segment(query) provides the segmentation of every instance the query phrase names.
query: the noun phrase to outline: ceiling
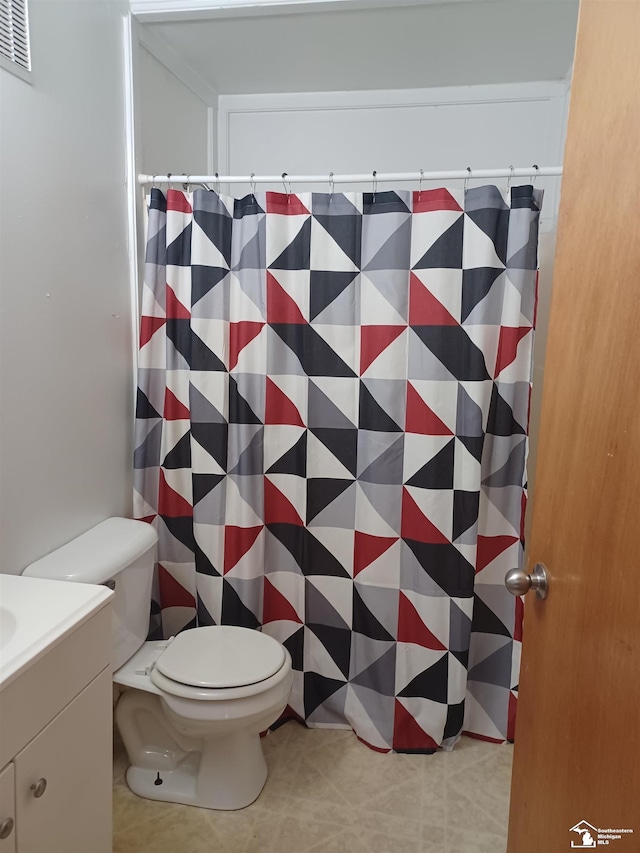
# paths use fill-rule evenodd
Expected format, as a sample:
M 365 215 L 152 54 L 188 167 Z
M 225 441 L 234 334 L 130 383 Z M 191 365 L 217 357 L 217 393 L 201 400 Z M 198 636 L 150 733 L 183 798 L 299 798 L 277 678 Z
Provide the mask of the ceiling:
M 512 0 L 453 2 L 446 0 L 407 6 L 395 5 L 389 0 L 389 8 L 352 9 L 327 11 L 293 12 L 248 15 L 143 24 L 220 94 L 370 90 L 492 84 L 565 79 L 571 72 L 579 0 Z

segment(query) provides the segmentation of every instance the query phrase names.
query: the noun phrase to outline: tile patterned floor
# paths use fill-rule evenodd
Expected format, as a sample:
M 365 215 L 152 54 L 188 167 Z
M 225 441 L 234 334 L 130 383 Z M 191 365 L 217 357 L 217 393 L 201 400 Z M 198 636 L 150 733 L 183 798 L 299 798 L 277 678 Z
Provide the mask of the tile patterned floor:
M 512 747 L 463 738 L 453 752 L 430 755 L 383 755 L 370 750 L 348 731 L 308 729 L 290 721 L 262 741 L 270 773 L 260 797 L 248 808 L 235 812 L 220 812 L 146 800 L 131 794 L 123 777 L 127 763 L 122 745 L 117 743 L 114 762 L 114 853 L 505 853 Z

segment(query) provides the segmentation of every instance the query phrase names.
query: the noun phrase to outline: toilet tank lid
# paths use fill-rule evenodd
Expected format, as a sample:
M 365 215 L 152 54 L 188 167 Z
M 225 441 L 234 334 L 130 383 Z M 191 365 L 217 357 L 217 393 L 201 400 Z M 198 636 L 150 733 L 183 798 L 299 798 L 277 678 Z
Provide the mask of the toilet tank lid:
M 22 574 L 28 576 L 88 583 L 101 584 L 111 579 L 120 571 L 137 560 L 157 542 L 157 533 L 148 523 L 124 518 L 109 518 L 89 530 L 58 549 L 29 565 Z

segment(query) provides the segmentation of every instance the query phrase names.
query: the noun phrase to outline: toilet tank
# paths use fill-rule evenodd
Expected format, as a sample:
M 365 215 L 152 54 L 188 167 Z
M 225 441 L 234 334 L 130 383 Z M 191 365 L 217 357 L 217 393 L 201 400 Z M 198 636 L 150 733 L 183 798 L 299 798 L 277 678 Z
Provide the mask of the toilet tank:
M 157 549 L 157 533 L 148 523 L 122 518 L 109 518 L 65 545 L 28 566 L 22 574 L 28 576 L 110 586 L 115 591 L 112 604 L 113 622 L 112 631 L 113 639 L 112 662 L 114 671 L 133 655 L 147 638 L 149 623 L 152 581 Z

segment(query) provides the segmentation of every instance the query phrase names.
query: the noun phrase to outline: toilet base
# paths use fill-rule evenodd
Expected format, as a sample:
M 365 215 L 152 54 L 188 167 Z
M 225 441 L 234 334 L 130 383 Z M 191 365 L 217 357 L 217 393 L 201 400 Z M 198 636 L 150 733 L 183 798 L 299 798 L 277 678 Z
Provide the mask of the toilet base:
M 240 731 L 205 741 L 203 752 L 190 752 L 175 769 L 165 770 L 148 769 L 133 765 L 128 768 L 126 775 L 127 784 L 135 794 L 148 799 L 179 803 L 217 810 L 236 810 L 249 806 L 259 795 L 267 779 L 267 767 L 262 750 L 259 735 Z

